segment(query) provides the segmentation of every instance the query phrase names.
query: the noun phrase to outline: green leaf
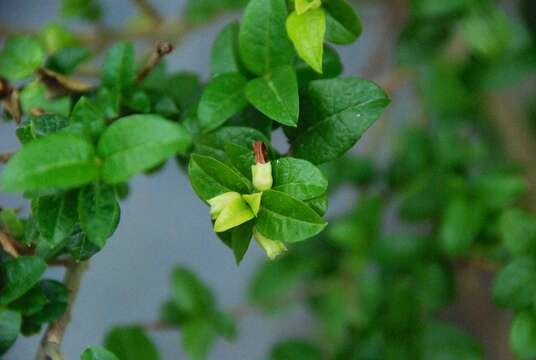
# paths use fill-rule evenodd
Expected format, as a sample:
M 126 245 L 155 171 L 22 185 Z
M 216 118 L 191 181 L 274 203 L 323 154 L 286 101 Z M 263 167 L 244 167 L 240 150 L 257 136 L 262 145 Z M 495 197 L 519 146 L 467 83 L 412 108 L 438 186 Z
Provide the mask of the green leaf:
M 441 16 L 450 14 L 457 11 L 463 10 L 470 2 L 466 0 L 452 0 L 444 2 L 440 2 L 433 0 L 412 0 L 411 4 L 412 8 L 412 12 L 419 16 L 428 17 Z
M 172 271 L 170 280 L 172 299 L 178 310 L 191 316 L 207 314 L 214 309 L 214 296 L 208 287 L 192 272 L 182 267 L 177 267 Z
M 71 17 L 92 22 L 99 20 L 102 11 L 100 6 L 97 0 L 62 0 L 60 14 L 61 12 L 61 16 L 69 18 Z
M 424 254 L 426 243 L 426 239 L 420 236 L 408 234 L 399 234 L 395 235 L 385 235 L 378 238 L 374 245 L 374 249 L 378 258 L 383 264 L 398 267 L 412 267 L 418 262 L 422 260 Z
M 420 353 L 422 359 L 462 360 L 484 360 L 482 348 L 476 339 L 463 331 L 445 322 L 433 321 L 423 326 Z
M 292 197 L 285 193 L 272 190 L 263 192 L 260 212 L 259 212 L 256 224 L 256 229 L 264 236 L 272 240 L 276 240 L 286 242 L 296 242 L 304 240 L 317 234 L 324 229 L 327 224 L 317 213 L 301 201 Z
M 226 11 L 237 9 L 247 4 L 247 0 L 187 0 L 185 12 L 187 19 L 195 24 L 206 22 L 212 18 Z
M 53 280 L 40 280 L 37 284 L 29 293 L 36 289 L 39 294 L 41 295 L 44 302 L 38 311 L 24 318 L 24 322 L 27 323 L 41 324 L 50 322 L 56 320 L 62 316 L 68 304 L 69 298 L 69 291 L 63 283 Z
M 30 117 L 32 132 L 35 138 L 43 137 L 50 134 L 58 132 L 68 126 L 69 120 L 68 118 L 61 115 L 49 114 L 43 115 Z
M 255 164 L 254 154 L 252 150 L 248 148 L 231 143 L 226 143 L 224 147 L 225 153 L 225 162 L 233 167 L 239 171 L 242 175 L 251 180 L 252 174 L 251 166 Z
M 340 157 L 356 143 L 363 134 L 378 118 L 389 103 L 387 96 L 378 86 L 371 82 L 356 78 L 317 80 L 310 82 L 308 89 L 310 111 L 312 111 L 311 118 L 305 119 L 304 129 L 292 141 L 292 148 L 294 156 L 306 159 L 316 164 L 322 163 Z
M 470 248 L 485 223 L 485 213 L 483 208 L 479 204 L 469 200 L 461 199 L 455 199 L 448 204 L 439 233 L 439 240 L 441 248 L 448 254 L 452 255 L 462 253 Z
M 0 226 L 3 230 L 8 232 L 12 236 L 17 239 L 23 238 L 25 224 L 17 215 L 14 209 L 5 208 L 0 210 Z
M 201 360 L 206 358 L 212 347 L 216 339 L 217 332 L 213 324 L 205 319 L 198 319 L 187 322 L 182 328 L 182 345 L 184 350 L 192 360 Z
M 43 274 L 47 267 L 47 266 L 43 259 L 36 256 L 19 256 L 21 257 L 8 259 L 2 264 L 3 276 L 3 282 L 0 294 L 0 306 L 6 305 L 22 296 L 34 286 Z
M 299 56 L 317 72 L 323 73 L 322 65 L 324 36 L 326 31 L 326 16 L 323 8 L 311 10 L 299 16 L 296 12 L 291 13 L 288 18 L 286 24 L 287 32 Z
M 220 126 L 232 116 L 247 106 L 247 101 L 244 92 L 247 81 L 245 77 L 238 73 L 228 73 L 217 76 L 210 81 L 204 91 L 199 103 L 197 111 L 200 124 L 200 128 L 203 133 L 214 129 Z
M 69 74 L 73 72 L 78 66 L 87 61 L 91 58 L 91 52 L 87 48 L 75 46 L 73 47 L 67 47 L 59 50 L 48 58 L 47 61 L 46 67 L 51 70 L 55 71 L 62 74 Z
M 182 125 L 174 123 L 156 115 L 130 115 L 116 121 L 106 129 L 99 140 L 98 149 L 99 155 L 104 158 L 102 173 L 103 180 L 113 184 L 122 182 L 136 174 L 149 169 L 157 165 L 173 155 L 186 151 L 191 146 L 191 138 Z
M 29 36 L 12 36 L 7 39 L 2 50 L 0 52 L 0 75 L 12 81 L 20 80 L 29 76 L 39 67 L 43 64 L 45 56 L 44 52 L 38 41 Z
M 240 27 L 239 38 L 239 49 L 242 61 L 247 68 L 252 72 L 258 75 L 262 75 L 280 66 L 291 65 L 294 58 L 294 52 L 292 44 L 286 35 L 285 23 L 287 16 L 287 8 L 285 0 L 251 0 L 245 10 Z
M 118 359 L 139 360 L 159 360 L 160 356 L 156 347 L 141 328 L 134 326 L 127 326 L 123 327 L 115 327 L 110 330 L 105 337 L 104 344 L 105 348 L 112 352 Z
M 504 208 L 512 203 L 527 190 L 528 186 L 527 181 L 522 176 L 514 174 L 495 173 L 483 174 L 475 180 L 475 190 L 480 200 L 484 206 L 493 210 Z
M 302 60 L 298 58 L 295 66 L 299 85 L 300 88 L 306 87 L 311 81 L 326 78 L 334 78 L 339 76 L 343 70 L 343 66 L 340 58 L 336 50 L 329 46 L 325 46 L 323 51 L 322 62 L 321 66 L 323 71 L 321 75 L 315 71 Z
M 258 140 L 264 142 L 265 144 L 269 144 L 269 139 L 264 134 L 257 130 L 249 127 L 241 126 L 226 126 L 209 133 L 201 135 L 194 140 L 195 148 L 195 152 L 203 155 L 207 155 L 215 158 L 221 161 L 225 160 L 225 145 L 229 143 L 237 145 L 250 150 L 253 142 Z
M 525 256 L 516 258 L 503 268 L 497 275 L 495 279 L 492 292 L 494 301 L 501 307 L 515 309 L 522 309 L 531 305 L 536 291 L 536 262 L 531 256 Z
M 213 44 L 211 55 L 211 62 L 210 66 L 212 75 L 214 76 L 226 73 L 238 73 L 241 69 L 240 60 L 238 50 L 238 41 L 239 25 L 237 22 L 233 22 L 226 25 L 217 36 Z
M 2 355 L 14 344 L 17 337 L 19 333 L 21 328 L 22 320 L 20 313 L 6 309 L 0 309 L 0 355 Z
M 41 236 L 51 247 L 55 247 L 62 243 L 72 232 L 78 220 L 77 203 L 77 191 L 72 191 L 63 194 L 40 197 L 37 201 L 35 208 L 35 214 Z
M 323 7 L 327 13 L 327 24 L 326 39 L 330 42 L 343 45 L 353 43 L 360 35 L 362 30 L 360 21 L 351 5 L 345 0 L 327 0 L 323 2 Z
M 123 42 L 119 42 L 112 47 L 107 53 L 104 60 L 101 71 L 101 78 L 103 86 L 118 90 L 122 92 L 132 87 L 134 83 L 135 71 L 135 57 L 134 48 L 131 43 Z
M 327 191 L 328 183 L 321 171 L 317 167 L 305 160 L 287 157 L 272 162 L 273 171 L 273 178 L 274 180 L 272 190 L 284 192 L 302 201 L 309 200 L 321 196 Z
M 82 354 L 80 360 L 119 360 L 113 353 L 101 347 L 90 347 L 85 350 Z
M 237 265 L 242 261 L 249 247 L 251 240 L 252 236 L 252 232 L 254 224 L 254 221 L 250 221 L 231 230 L 231 244 Z
M 515 353 L 522 359 L 533 359 L 536 355 L 536 316 L 531 310 L 518 313 L 513 321 L 510 336 L 510 344 Z
M 251 188 L 251 183 L 236 171 L 225 164 L 213 158 L 201 155 L 193 154 L 190 159 L 188 173 L 194 190 L 200 198 L 206 201 L 223 193 L 235 191 L 241 194 L 250 192 Z
M 88 238 L 93 244 L 100 248 L 104 247 L 108 238 L 112 235 L 117 227 L 120 216 L 120 208 L 116 198 L 115 187 L 100 182 L 96 182 L 81 189 L 78 198 L 78 211 L 80 218 L 81 227 Z
M 82 261 L 87 260 L 101 250 L 101 248 L 89 241 L 87 236 L 82 230 L 78 223 L 68 237 L 65 244 L 65 250 L 77 261 Z
M 323 358 L 320 349 L 314 345 L 304 340 L 294 339 L 292 340 L 287 340 L 279 343 L 274 346 L 271 351 L 270 360 L 320 360 Z
M 44 46 L 47 53 L 49 54 L 53 54 L 62 49 L 67 47 L 74 46 L 79 44 L 77 37 L 63 26 L 55 23 L 50 23 L 45 26 L 39 33 L 39 39 Z
M 20 102 L 23 113 L 29 113 L 33 109 L 40 109 L 48 113 L 56 114 L 65 116 L 69 116 L 71 105 L 71 99 L 67 96 L 63 96 L 55 98 L 50 98 L 45 85 L 39 82 L 35 81 L 24 87 L 20 94 Z
M 500 219 L 500 232 L 503 239 L 504 246 L 514 255 L 522 255 L 534 249 L 536 242 L 536 219 L 532 215 L 525 211 L 518 209 L 509 209 L 503 213 Z
M 292 126 L 296 126 L 299 114 L 299 104 L 298 87 L 296 74 L 293 68 L 289 66 L 278 67 L 274 69 L 269 73 L 256 79 L 251 80 L 247 85 L 245 91 L 246 96 L 251 104 L 268 117 L 285 125 Z
M 2 180 L 4 191 L 22 191 L 57 188 L 71 188 L 88 183 L 96 179 L 98 172 L 93 146 L 81 138 L 68 134 L 53 134 L 46 137 L 34 140 L 23 146 L 9 162 L 4 169 Z
M 74 107 L 71 116 L 71 130 L 79 133 L 83 136 L 93 141 L 97 139 L 104 130 L 106 126 L 104 116 L 101 110 L 96 104 L 85 97 L 81 97 Z
M 321 5 L 321 0 L 295 0 L 294 3 L 297 14 L 300 15 L 310 10 L 318 9 Z

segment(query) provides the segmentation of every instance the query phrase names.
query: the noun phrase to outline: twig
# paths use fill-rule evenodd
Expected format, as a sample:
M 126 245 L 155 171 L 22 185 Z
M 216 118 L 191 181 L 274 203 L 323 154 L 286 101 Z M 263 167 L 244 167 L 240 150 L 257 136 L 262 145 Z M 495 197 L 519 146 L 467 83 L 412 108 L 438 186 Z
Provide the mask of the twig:
M 2 231 L 0 231 L 0 244 L 3 250 L 9 254 L 14 257 L 18 257 L 19 253 L 18 252 L 13 244 L 12 240 L 9 235 Z
M 22 114 L 20 102 L 20 98 L 18 89 L 11 87 L 7 79 L 0 77 L 0 103 L 6 110 L 15 120 L 18 125 L 21 119 Z
M 70 265 L 67 269 L 64 278 L 64 285 L 69 289 L 70 293 L 67 308 L 61 318 L 51 323 L 44 334 L 40 344 L 36 358 L 36 360 L 65 360 L 61 352 L 61 346 L 65 333 L 67 327 L 71 319 L 71 314 L 80 286 L 83 275 L 89 264 L 88 262 L 80 262 Z
M 172 44 L 168 42 L 158 42 L 155 49 L 151 54 L 146 64 L 141 68 L 136 77 L 136 83 L 139 83 L 144 80 L 147 76 L 160 62 L 163 57 L 168 54 L 172 52 L 174 48 Z
M 162 23 L 163 19 L 162 17 L 156 8 L 147 0 L 132 0 L 133 3 L 145 14 L 156 24 Z
M 42 83 L 50 89 L 54 95 L 61 95 L 69 93 L 82 93 L 90 91 L 92 89 L 92 85 L 86 83 L 79 80 L 73 79 L 61 74 L 45 68 L 41 68 L 37 70 L 37 75 Z

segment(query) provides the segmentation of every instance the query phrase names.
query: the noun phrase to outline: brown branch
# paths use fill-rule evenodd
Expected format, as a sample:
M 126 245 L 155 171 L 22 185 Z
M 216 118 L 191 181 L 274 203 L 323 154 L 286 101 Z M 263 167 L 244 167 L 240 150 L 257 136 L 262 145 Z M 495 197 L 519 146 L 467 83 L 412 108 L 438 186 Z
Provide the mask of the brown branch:
M 3 250 L 9 254 L 14 257 L 18 257 L 20 255 L 13 244 L 13 241 L 10 236 L 6 233 L 2 231 L 0 231 L 0 244 Z
M 68 306 L 61 318 L 49 324 L 49 325 L 41 340 L 37 355 L 35 360 L 65 360 L 61 352 L 61 346 L 65 333 L 67 327 L 71 319 L 72 310 L 77 297 L 83 275 L 88 267 L 89 262 L 79 262 L 71 265 L 67 268 L 63 282 L 70 292 Z
M 156 8 L 147 0 L 132 0 L 133 3 L 146 15 L 156 24 L 162 23 L 163 19 L 162 17 Z
M 136 83 L 139 83 L 145 79 L 149 74 L 160 62 L 162 58 L 172 52 L 174 48 L 172 44 L 168 42 L 159 42 L 154 50 L 151 54 L 146 64 L 141 68 L 136 77 Z
M 70 78 L 64 75 L 45 68 L 41 68 L 37 70 L 37 75 L 42 83 L 49 88 L 54 95 L 63 95 L 71 93 L 82 93 L 90 91 L 93 86 L 82 81 Z
M 258 164 L 264 164 L 268 161 L 268 157 L 267 153 L 266 146 L 262 141 L 254 141 L 252 145 L 253 151 L 254 151 L 255 161 Z
M 22 115 L 20 100 L 19 90 L 13 87 L 11 87 L 7 79 L 0 77 L 0 103 L 5 109 L 15 120 L 18 125 L 21 119 Z

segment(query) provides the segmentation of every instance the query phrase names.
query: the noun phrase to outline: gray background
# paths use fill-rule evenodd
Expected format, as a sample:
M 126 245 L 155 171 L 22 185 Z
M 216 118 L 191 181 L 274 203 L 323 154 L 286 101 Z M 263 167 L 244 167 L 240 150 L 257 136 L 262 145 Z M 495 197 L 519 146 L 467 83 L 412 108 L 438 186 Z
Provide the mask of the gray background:
M 101 343 L 106 330 L 115 324 L 155 320 L 160 304 L 168 296 L 168 274 L 173 265 L 182 264 L 193 270 L 213 288 L 223 308 L 232 308 L 244 302 L 248 281 L 264 255 L 254 242 L 240 267 L 236 267 L 232 254 L 212 233 L 207 208 L 193 193 L 186 176 L 173 162 L 169 162 L 163 171 L 153 176 L 138 176 L 131 181 L 131 196 L 121 204 L 122 218 L 118 229 L 104 250 L 92 259 L 91 267 L 84 279 L 72 320 L 66 335 L 63 348 L 68 359 L 77 359 L 85 347 Z M 271 317 L 254 314 L 244 317 L 239 324 L 240 335 L 234 343 L 218 341 L 209 358 L 213 360 L 264 359 L 273 343 L 286 336 L 314 336 L 312 322 L 304 309 L 294 305 L 290 311 Z M 189 35 L 168 59 L 170 69 L 182 69 L 196 71 L 207 80 L 210 48 L 216 32 L 234 16 L 229 16 Z M 59 0 L 0 0 L 0 26 L 27 27 L 37 28 L 57 18 Z M 371 51 L 382 35 L 380 9 L 373 5 L 361 5 L 358 9 L 363 22 L 364 33 L 357 44 L 339 49 L 348 74 L 357 74 L 367 59 L 364 54 Z M 159 346 L 163 360 L 186 358 L 180 347 L 180 332 L 151 332 L 152 337 Z M 105 20 L 110 26 L 117 26 L 136 11 L 127 0 L 102 0 L 107 10 Z M 14 347 L 6 356 L 5 360 L 22 360 L 33 359 L 39 336 L 29 338 L 19 337 Z M 12 125 L 0 124 L 0 152 L 17 149 L 18 145 Z M 177 15 L 185 1 L 152 0 L 165 15 Z M 355 194 L 348 190 L 331 201 L 331 207 L 341 210 L 355 200 Z M 7 207 L 29 206 L 20 197 L 0 192 L 0 205 Z M 378 135 L 378 125 L 360 142 L 359 149 L 365 148 L 368 141 Z M 61 279 L 62 271 L 55 269 L 46 274 Z M 369 149 L 371 153 L 378 154 L 386 149 Z

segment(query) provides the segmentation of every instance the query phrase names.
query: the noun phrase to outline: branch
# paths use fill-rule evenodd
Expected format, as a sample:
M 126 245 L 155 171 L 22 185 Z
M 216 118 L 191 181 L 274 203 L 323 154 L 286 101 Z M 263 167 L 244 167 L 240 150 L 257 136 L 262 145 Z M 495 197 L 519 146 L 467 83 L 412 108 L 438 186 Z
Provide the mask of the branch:
M 70 293 L 67 308 L 61 318 L 50 324 L 44 334 L 40 344 L 36 358 L 36 360 L 65 360 L 61 352 L 61 346 L 65 333 L 67 327 L 71 319 L 71 315 L 77 296 L 83 275 L 89 264 L 88 262 L 78 262 L 70 265 L 67 269 L 64 278 L 64 285 L 69 289 Z
M 132 0 L 133 3 L 147 16 L 156 24 L 162 23 L 163 19 L 162 17 L 156 8 L 147 0 Z
M 151 54 L 146 64 L 141 68 L 136 77 L 135 82 L 138 84 L 144 80 L 149 74 L 160 62 L 163 57 L 172 52 L 174 48 L 172 44 L 168 42 L 158 42 L 155 49 Z

